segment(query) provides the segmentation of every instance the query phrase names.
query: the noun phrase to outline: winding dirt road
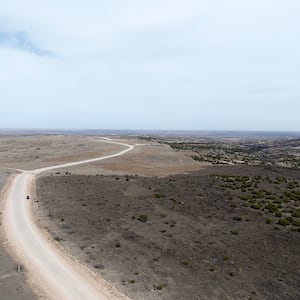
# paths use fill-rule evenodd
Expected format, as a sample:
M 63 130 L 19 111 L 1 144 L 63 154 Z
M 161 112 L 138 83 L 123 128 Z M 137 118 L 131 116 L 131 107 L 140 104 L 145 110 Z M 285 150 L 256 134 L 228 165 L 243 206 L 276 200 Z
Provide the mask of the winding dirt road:
M 22 264 L 28 270 L 31 281 L 51 299 L 93 300 L 94 299 L 129 299 L 123 295 L 105 282 L 101 282 L 85 271 L 84 267 L 66 257 L 57 249 L 53 245 L 44 235 L 34 222 L 31 213 L 31 201 L 26 199 L 26 195 L 30 195 L 34 180 L 36 175 L 42 172 L 64 167 L 68 167 L 108 159 L 122 155 L 132 150 L 134 146 L 105 139 L 100 141 L 108 143 L 118 144 L 127 148 L 119 152 L 101 157 L 75 162 L 37 169 L 32 171 L 24 171 L 14 177 L 10 182 L 5 194 L 6 199 L 4 219 L 4 229 L 8 240 L 9 246 Z

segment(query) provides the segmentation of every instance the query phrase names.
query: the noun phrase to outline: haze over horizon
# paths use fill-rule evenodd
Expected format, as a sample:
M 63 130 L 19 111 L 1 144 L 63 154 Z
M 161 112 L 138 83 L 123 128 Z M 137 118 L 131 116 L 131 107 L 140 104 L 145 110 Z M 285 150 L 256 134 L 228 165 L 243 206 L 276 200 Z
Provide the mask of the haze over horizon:
M 29 0 L 25 2 L 13 0 L 0 5 L 0 128 L 139 129 L 187 130 L 300 131 L 300 2 L 295 0 L 280 1 L 274 0 L 243 2 L 237 0 L 204 2 L 193 0 L 182 1 L 174 0 L 144 2 L 135 0 L 88 1 L 45 1 Z

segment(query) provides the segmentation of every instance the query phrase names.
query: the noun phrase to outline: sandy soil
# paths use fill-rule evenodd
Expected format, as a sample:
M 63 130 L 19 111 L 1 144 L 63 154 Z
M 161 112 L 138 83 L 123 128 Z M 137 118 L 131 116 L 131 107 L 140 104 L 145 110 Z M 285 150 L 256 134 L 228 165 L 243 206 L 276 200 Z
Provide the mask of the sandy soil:
M 17 263 L 11 259 L 6 251 L 3 246 L 5 242 L 5 238 L 3 236 L 2 228 L 0 228 L 0 266 L 1 264 L 0 273 L 0 300 L 14 299 L 15 300 L 27 300 L 34 299 L 34 296 L 27 282 L 24 269 L 19 274 L 17 271 Z M 11 172 L 3 171 L 3 169 L 0 173 L 0 190 L 2 189 L 7 179 Z M 0 207 L 0 223 L 2 223 L 2 216 L 3 206 L 1 202 Z
M 208 163 L 202 163 L 196 162 L 190 158 L 194 153 L 189 151 L 184 152 L 172 150 L 169 146 L 161 144 L 155 143 L 144 145 L 137 141 L 137 144 L 134 150 L 130 152 L 124 157 L 118 157 L 113 159 L 91 164 L 86 164 L 79 166 L 62 170 L 62 173 L 68 171 L 73 174 L 92 175 L 100 174 L 107 175 L 117 174 L 122 175 L 128 174 L 132 175 L 149 176 L 156 176 L 161 177 L 173 174 L 184 173 L 203 169 L 210 164 Z
M 122 149 L 122 146 L 118 145 L 109 144 L 101 141 L 101 138 L 93 136 L 28 136 L 6 137 L 0 136 L 0 166 L 5 167 L 30 170 L 67 162 L 77 161 L 109 154 L 113 152 Z
M 30 170 L 67 162 L 82 160 L 109 154 L 115 151 L 121 150 L 123 146 L 101 142 L 101 137 L 89 136 L 14 136 L 8 137 L 4 136 L 0 136 L 0 167 L 5 168 L 5 167 Z M 113 158 L 115 159 L 70 168 L 71 172 L 77 174 L 136 174 L 146 176 L 166 176 L 166 175 L 192 171 L 203 169 L 207 164 L 200 164 L 190 159 L 193 152 L 182 152 L 172 150 L 169 146 L 157 143 L 147 143 L 136 138 L 124 139 L 116 137 L 116 141 L 137 145 L 135 149 L 126 155 L 126 158 Z M 69 171 L 69 169 L 65 169 L 60 172 Z

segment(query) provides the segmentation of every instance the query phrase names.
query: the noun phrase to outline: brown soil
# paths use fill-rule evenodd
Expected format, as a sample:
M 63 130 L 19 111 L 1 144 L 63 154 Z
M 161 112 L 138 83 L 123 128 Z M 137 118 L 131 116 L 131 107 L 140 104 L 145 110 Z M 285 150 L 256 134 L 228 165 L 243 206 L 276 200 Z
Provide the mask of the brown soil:
M 68 136 L 49 135 L 45 136 L 0 136 L 0 166 L 2 169 L 0 179 L 0 191 L 10 173 L 4 168 L 29 169 L 34 169 L 69 162 L 97 157 L 119 151 L 125 146 L 103 143 L 99 137 L 91 136 Z M 124 173 L 128 173 L 131 169 L 132 173 L 152 175 L 155 169 L 158 174 L 164 174 L 167 172 L 174 172 L 185 170 L 190 170 L 201 169 L 202 166 L 192 161 L 184 154 L 177 153 L 168 147 L 157 145 L 148 146 L 153 150 L 142 151 L 144 146 L 140 145 L 135 149 L 135 155 L 128 155 L 128 159 L 123 161 L 116 158 L 108 163 L 103 161 L 103 164 L 90 164 L 69 169 L 75 173 L 79 173 L 96 174 L 100 172 L 107 174 L 116 173 L 116 171 L 124 169 Z M 1 266 L 0 277 L 0 299 L 32 299 L 33 295 L 26 281 L 24 269 L 20 274 L 16 272 L 17 264 L 8 255 L 3 246 L 5 243 L 5 239 L 1 233 L 0 240 L 1 244 L 0 249 L 0 262 Z M 138 139 L 133 138 L 124 140 L 119 138 L 116 141 L 132 144 L 141 143 Z M 0 218 L 3 210 L 1 205 Z M 161 158 L 157 158 L 159 153 L 161 153 Z M 56 172 L 64 172 L 64 170 L 57 170 Z
M 69 162 L 82 160 L 101 156 L 118 151 L 124 148 L 123 146 L 105 143 L 98 137 L 92 136 L 16 136 L 6 137 L 0 136 L 0 166 L 5 167 L 21 169 L 34 169 Z
M 132 151 L 121 157 L 53 172 L 37 181 L 37 196 L 34 209 L 41 226 L 48 229 L 55 241 L 134 299 L 300 299 L 299 247 L 298 217 L 291 217 L 299 206 L 299 171 L 242 166 L 205 168 L 208 164 L 201 164 L 190 159 L 193 152 L 178 152 L 165 145 L 147 141 L 148 145 L 139 145 Z M 98 137 L 63 136 L 0 137 L 0 167 L 31 169 L 100 156 L 120 150 L 122 146 L 99 143 Z M 15 273 L 15 265 L 0 248 L 1 277 L 12 273 L 11 277 L 0 278 L 0 299 L 32 299 L 33 297 L 25 283 L 24 273 Z M 259 175 L 263 178 L 255 185 L 243 192 L 239 185 L 239 175 L 248 176 L 252 180 Z M 133 138 L 124 142 L 134 144 L 144 143 Z M 244 200 L 254 191 L 259 198 Z M 263 208 L 270 200 L 272 210 L 276 205 L 276 211 Z M 275 184 L 278 177 L 284 177 L 288 180 Z M 271 192 L 273 199 L 267 199 L 268 195 L 260 190 Z M 285 226 L 277 224 L 282 218 L 286 222 Z
M 0 165 L 3 170 L 2 173 L 6 176 L 0 176 L 0 188 L 5 183 L 8 173 L 4 168 L 29 169 L 34 169 L 69 162 L 107 155 L 125 148 L 122 146 L 103 143 L 99 137 L 91 136 L 72 136 L 48 135 L 46 136 L 0 136 Z M 198 170 L 204 167 L 192 161 L 189 157 L 184 154 L 173 151 L 170 147 L 161 145 L 154 143 L 156 145 L 148 146 L 151 150 L 141 150 L 146 146 L 138 145 L 134 151 L 134 155 L 128 154 L 127 159 L 123 160 L 116 158 L 107 162 L 74 167 L 70 169 L 73 173 L 88 174 L 97 174 L 100 172 L 106 174 L 115 173 L 123 168 L 122 174 L 126 173 L 151 175 L 155 173 L 162 175 L 185 170 Z M 0 259 L 1 268 L 0 277 L 0 299 L 32 299 L 33 295 L 30 290 L 25 277 L 25 269 L 20 274 L 16 272 L 17 263 L 12 260 L 4 249 L 5 239 L 1 234 Z M 124 140 L 119 138 L 116 141 L 132 144 L 141 143 L 138 139 L 132 138 Z M 139 160 L 135 160 L 135 154 L 139 154 Z M 65 170 L 57 170 L 56 172 L 62 173 Z M 161 152 L 161 158 L 158 157 Z
M 203 169 L 212 164 L 196 162 L 190 158 L 195 153 L 191 151 L 182 152 L 173 150 L 170 146 L 156 143 L 144 145 L 139 144 L 135 146 L 135 148 L 124 156 L 117 157 L 111 160 L 106 160 L 90 164 L 87 164 L 62 170 L 65 171 L 69 171 L 73 174 L 90 175 L 102 174 L 107 175 L 117 174 L 121 175 L 125 175 L 156 176 L 162 177 L 173 174 L 184 173 Z
M 35 204 L 36 217 L 42 226 L 47 228 L 55 240 L 105 278 L 134 299 L 296 299 L 300 298 L 299 281 L 300 242 L 296 216 L 291 224 L 284 226 L 277 224 L 280 219 L 271 211 L 264 208 L 265 203 L 279 200 L 284 193 L 290 191 L 291 183 L 295 195 L 299 194 L 300 171 L 243 166 L 216 167 L 188 174 L 172 175 L 163 178 L 128 175 L 98 176 L 71 175 L 65 176 L 51 175 L 39 178 L 37 182 L 37 198 Z M 245 193 L 238 183 L 241 178 L 235 176 L 248 176 L 251 186 L 247 188 L 246 194 L 266 190 L 268 194 L 251 202 L 240 199 Z M 280 209 L 288 217 L 299 208 L 299 200 L 285 197 Z M 132 160 L 128 158 L 122 167 L 131 162 L 141 168 L 145 175 L 151 175 L 146 171 L 148 164 L 143 165 L 143 159 Z M 164 165 L 159 163 L 160 158 L 153 156 L 152 162 L 157 162 L 157 167 Z M 235 188 L 227 184 L 227 179 L 234 180 Z M 287 179 L 277 185 L 278 177 Z M 268 201 L 269 194 L 275 197 Z M 121 161 L 114 168 L 120 167 Z

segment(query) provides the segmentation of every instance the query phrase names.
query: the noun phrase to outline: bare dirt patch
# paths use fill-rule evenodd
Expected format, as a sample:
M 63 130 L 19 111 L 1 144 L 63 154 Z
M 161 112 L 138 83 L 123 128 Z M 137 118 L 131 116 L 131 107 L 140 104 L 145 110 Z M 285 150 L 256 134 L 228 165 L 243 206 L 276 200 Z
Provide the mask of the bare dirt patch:
M 99 162 L 73 167 L 65 170 L 69 171 L 73 174 L 91 175 L 102 174 L 108 175 L 115 174 L 123 175 L 127 174 L 145 176 L 157 176 L 161 177 L 173 174 L 183 173 L 193 171 L 200 170 L 210 165 L 209 163 L 200 163 L 191 159 L 191 156 L 195 153 L 191 151 L 181 152 L 173 150 L 170 146 L 158 143 L 142 144 L 137 140 L 135 148 L 123 157 L 117 157 L 111 160 L 106 160 Z
M 135 175 L 93 176 L 76 175 L 40 177 L 37 182 L 37 198 L 35 204 L 35 214 L 41 225 L 47 228 L 54 239 L 81 260 L 134 299 L 296 299 L 300 299 L 299 282 L 300 241 L 297 222 L 299 205 L 298 198 L 300 178 L 299 171 L 286 169 L 242 166 L 221 167 L 217 166 L 189 174 L 170 175 L 162 178 L 133 176 Z M 280 224 L 279 219 L 285 217 L 290 223 Z M 277 209 L 270 211 L 268 204 L 276 205 Z M 242 187 L 243 182 L 251 186 Z
M 58 135 L 56 136 L 0 136 L 0 166 L 5 167 L 21 169 L 35 169 L 58 164 L 69 162 L 82 160 L 101 156 L 121 150 L 123 146 L 119 145 L 106 143 L 101 138 L 94 136 L 62 136 Z

